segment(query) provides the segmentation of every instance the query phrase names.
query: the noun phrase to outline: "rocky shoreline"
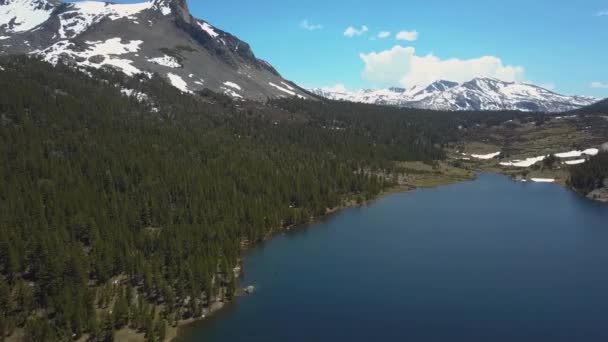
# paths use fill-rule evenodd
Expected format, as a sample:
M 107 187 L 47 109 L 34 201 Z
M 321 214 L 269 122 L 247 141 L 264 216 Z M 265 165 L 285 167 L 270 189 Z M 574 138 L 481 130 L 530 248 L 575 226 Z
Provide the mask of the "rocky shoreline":
M 597 201 L 601 202 L 608 203 L 608 187 L 603 187 L 605 188 L 598 189 L 593 191 L 587 195 L 587 198 Z

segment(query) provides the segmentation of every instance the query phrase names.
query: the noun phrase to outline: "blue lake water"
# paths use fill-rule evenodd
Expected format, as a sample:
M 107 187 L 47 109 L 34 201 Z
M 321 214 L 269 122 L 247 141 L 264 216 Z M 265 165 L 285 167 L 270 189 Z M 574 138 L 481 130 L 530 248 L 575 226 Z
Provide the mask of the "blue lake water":
M 256 284 L 257 290 L 254 295 L 240 298 L 218 314 L 189 328 L 179 339 L 185 341 L 458 341 L 608 341 L 608 206 L 587 200 L 557 185 L 518 183 L 497 175 L 481 174 L 477 180 L 433 189 L 390 195 L 362 208 L 347 209 L 320 222 L 275 238 L 249 251 L 245 256 L 243 285 Z

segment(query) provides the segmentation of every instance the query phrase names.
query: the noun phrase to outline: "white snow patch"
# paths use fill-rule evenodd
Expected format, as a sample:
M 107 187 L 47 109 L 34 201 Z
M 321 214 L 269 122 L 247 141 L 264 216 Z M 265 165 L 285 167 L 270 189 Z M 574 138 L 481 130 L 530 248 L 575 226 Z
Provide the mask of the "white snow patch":
M 541 183 L 554 183 L 556 181 L 555 179 L 541 178 L 531 178 L 532 182 Z
M 578 117 L 576 115 L 572 115 L 570 116 L 559 116 L 555 117 L 556 120 L 567 119 L 573 119 Z
M 164 55 L 166 56 L 147 59 L 148 62 L 159 65 L 171 68 L 181 68 L 182 66 L 179 62 L 175 57 Z
M 43 50 L 36 50 L 30 54 L 40 55 L 48 62 L 52 64 L 57 64 L 63 53 L 75 58 L 78 57 L 85 60 L 78 65 L 98 68 L 108 65 L 120 68 L 126 74 L 130 76 L 143 72 L 132 65 L 133 61 L 126 59 L 117 58 L 116 56 L 137 52 L 144 41 L 138 40 L 132 40 L 125 44 L 121 42 L 121 38 L 111 38 L 105 41 L 91 42 L 85 42 L 90 46 L 85 51 L 75 51 L 75 44 L 66 40 L 60 41 Z M 90 62 L 89 57 L 98 56 L 104 57 L 102 61 L 98 63 Z
M 225 94 L 230 96 L 234 98 L 241 99 L 243 99 L 243 97 L 234 90 L 226 87 L 221 87 Z
M 121 93 L 128 97 L 132 97 L 136 98 L 139 102 L 143 102 L 147 100 L 149 98 L 147 94 L 138 91 L 133 89 L 124 88 L 120 89 Z
M 163 15 L 166 16 L 172 13 L 172 11 L 169 5 L 167 4 L 163 4 L 162 7 L 157 6 L 156 10 L 160 10 Z
M 556 157 L 561 158 L 570 158 L 579 157 L 583 154 L 582 153 L 581 151 L 570 151 L 572 152 L 567 152 L 555 154 Z
M 478 159 L 487 160 L 492 159 L 500 155 L 501 153 L 502 152 L 497 152 L 495 153 L 494 153 L 483 155 L 472 154 L 471 157 Z
M 4 67 L 0 66 L 0 71 L 5 71 Z
M 555 154 L 556 157 L 561 158 L 573 158 L 580 157 L 583 155 L 595 156 L 599 153 L 599 149 L 593 148 L 592 148 L 582 151 L 573 151 Z
M 578 159 L 580 160 L 576 160 L 566 161 L 565 164 L 570 165 L 577 165 L 582 164 L 586 162 L 586 159 Z
M 5 40 L 11 38 L 10 36 L 0 36 L 0 40 Z
M 292 91 L 295 91 L 295 89 L 285 82 L 282 81 L 281 84 L 285 86 L 288 89 Z
M 30 0 L 14 0 L 0 6 L 0 27 L 5 25 L 5 31 L 13 33 L 24 32 L 31 30 L 47 21 L 55 7 L 53 6 L 46 6 L 46 4 L 40 5 Z M 12 22 L 12 27 L 9 26 Z
M 236 89 L 237 90 L 242 90 L 242 89 L 238 84 L 231 82 L 227 81 L 223 83 L 225 86 Z
M 547 156 L 540 156 L 538 157 L 528 158 L 525 160 L 516 160 L 508 162 L 501 162 L 500 165 L 510 167 L 521 167 L 526 168 L 536 164 L 537 163 L 547 158 Z
M 202 25 L 199 21 L 198 24 L 201 28 L 204 31 L 213 38 L 217 38 L 219 35 L 214 29 L 212 26 L 207 23 L 202 23 Z
M 295 92 L 282 87 L 275 84 L 271 82 L 269 82 L 269 85 L 279 90 L 292 96 L 296 96 L 299 98 L 305 99 L 306 97 L 300 95 L 295 93 Z
M 102 55 L 121 55 L 129 53 L 134 53 L 138 51 L 143 41 L 139 40 L 133 40 L 128 42 L 130 43 L 123 44 L 121 38 L 112 38 L 105 41 L 96 41 L 98 42 L 90 41 L 85 42 L 91 46 L 87 51 L 89 56 Z
M 583 150 L 583 154 L 585 154 L 591 156 L 597 156 L 595 155 L 599 154 L 599 149 L 595 148 L 590 148 L 592 149 L 588 149 L 584 151 Z
M 117 20 L 123 18 L 127 18 L 130 20 L 136 20 L 134 16 L 142 11 L 152 8 L 153 4 L 152 1 L 130 4 L 116 4 L 97 1 L 81 1 L 72 4 L 69 10 L 59 15 L 60 23 L 59 33 L 62 38 L 72 38 L 87 30 L 91 26 L 99 22 L 104 18 L 108 18 L 112 20 Z
M 178 75 L 172 73 L 168 73 L 167 76 L 173 86 L 186 93 L 190 93 L 187 82 L 186 82 Z

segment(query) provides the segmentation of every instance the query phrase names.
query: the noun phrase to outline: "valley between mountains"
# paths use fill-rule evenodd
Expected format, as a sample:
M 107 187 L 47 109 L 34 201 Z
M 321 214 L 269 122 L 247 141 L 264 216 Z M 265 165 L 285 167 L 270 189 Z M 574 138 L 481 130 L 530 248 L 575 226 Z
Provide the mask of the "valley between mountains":
M 608 100 L 558 94 L 542 87 L 481 76 L 462 83 L 440 80 L 427 85 L 355 92 L 304 88 L 285 78 L 269 63 L 257 57 L 248 43 L 202 19 L 193 17 L 185 0 L 153 0 L 139 3 L 63 2 L 56 0 L 0 0 L 0 341 L 163 341 L 173 339 L 184 324 L 204 319 L 246 292 L 240 282 L 243 251 L 280 233 L 306 224 L 343 208 L 363 205 L 385 194 L 470 180 L 482 171 L 505 174 L 520 182 L 556 182 L 594 200 L 608 200 Z

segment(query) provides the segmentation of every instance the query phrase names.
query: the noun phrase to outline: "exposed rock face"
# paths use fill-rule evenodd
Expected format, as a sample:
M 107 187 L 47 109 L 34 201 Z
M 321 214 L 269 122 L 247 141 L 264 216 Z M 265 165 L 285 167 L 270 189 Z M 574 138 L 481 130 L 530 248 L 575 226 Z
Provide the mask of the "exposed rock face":
M 248 44 L 234 36 L 192 16 L 185 0 L 155 0 L 132 4 L 116 4 L 90 1 L 71 3 L 65 3 L 55 0 L 0 0 L 0 54 L 27 54 L 36 55 L 51 63 L 65 62 L 79 66 L 116 68 L 129 75 L 158 73 L 182 90 L 190 92 L 207 88 L 237 98 L 248 98 L 262 101 L 271 98 L 299 96 L 309 98 L 310 94 L 293 83 L 285 80 L 270 64 L 257 58 Z

